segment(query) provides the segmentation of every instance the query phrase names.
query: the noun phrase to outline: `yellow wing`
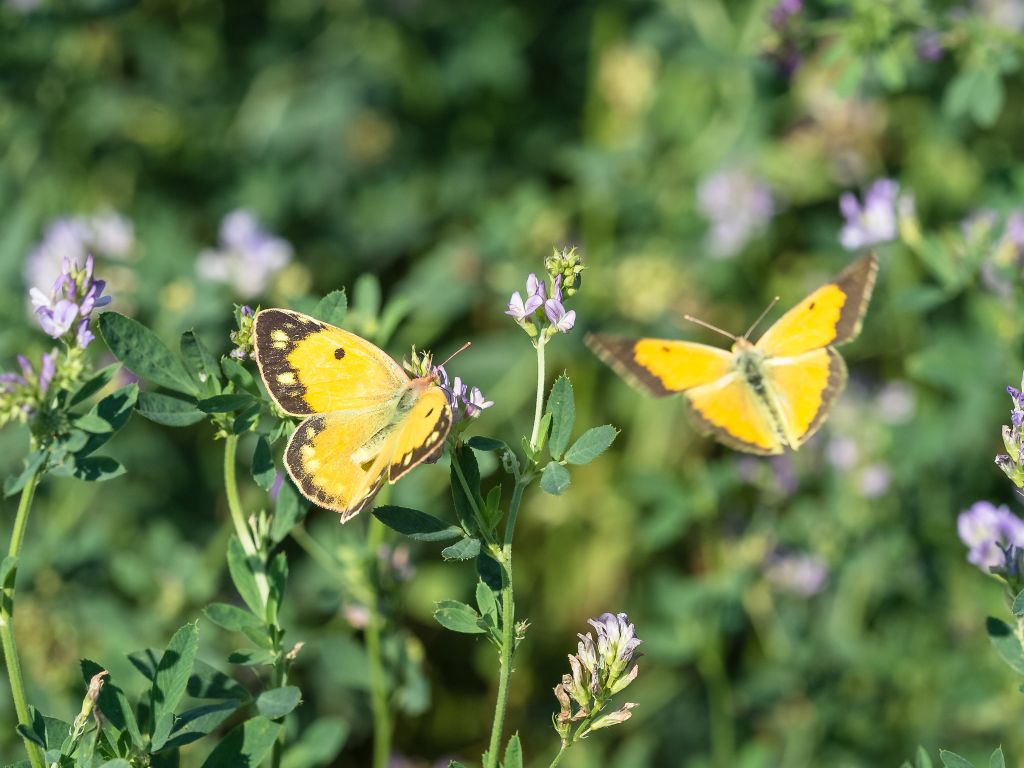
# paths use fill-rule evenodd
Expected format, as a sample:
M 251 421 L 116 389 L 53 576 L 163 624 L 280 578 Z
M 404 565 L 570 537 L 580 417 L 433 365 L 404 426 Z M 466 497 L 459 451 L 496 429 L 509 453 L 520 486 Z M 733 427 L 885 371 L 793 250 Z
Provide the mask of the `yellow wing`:
M 254 320 L 254 344 L 260 373 L 269 393 L 283 410 L 293 416 L 370 408 L 393 400 L 410 380 L 400 366 L 379 348 L 363 338 L 300 313 L 283 309 L 268 309 L 258 312 Z
M 770 356 L 789 357 L 830 345 L 836 345 L 854 339 L 860 331 L 862 319 L 871 296 L 877 272 L 877 260 L 874 254 L 869 254 L 848 267 L 832 282 L 816 290 L 772 325 L 756 343 L 756 348 Z
M 693 342 L 645 338 L 636 340 L 598 334 L 588 334 L 585 341 L 596 354 L 632 385 L 654 396 L 665 396 L 713 382 L 728 374 L 732 370 L 733 355 L 725 350 Z
M 795 450 L 808 440 L 823 423 L 833 403 L 845 385 L 846 377 L 845 362 L 833 348 L 824 348 L 788 358 L 771 358 L 765 361 L 765 384 L 767 395 L 776 414 L 788 445 Z
M 753 388 L 737 371 L 710 383 L 695 387 L 686 391 L 684 396 L 696 421 L 705 434 L 713 434 L 717 439 L 730 447 L 746 452 L 765 455 L 782 453 L 785 444 L 769 408 Z
M 389 460 L 388 473 L 390 482 L 394 482 L 420 463 L 437 454 L 452 425 L 452 414 L 447 398 L 440 387 L 432 386 L 425 390 L 408 413 L 398 425 L 393 442 L 389 447 Z
M 343 523 L 359 512 L 373 497 L 386 477 L 389 453 L 386 449 L 396 433 L 394 426 L 389 423 L 393 411 L 389 405 L 364 410 L 312 415 L 300 423 L 288 441 L 284 454 L 284 463 L 291 477 L 304 496 L 319 506 L 339 512 Z

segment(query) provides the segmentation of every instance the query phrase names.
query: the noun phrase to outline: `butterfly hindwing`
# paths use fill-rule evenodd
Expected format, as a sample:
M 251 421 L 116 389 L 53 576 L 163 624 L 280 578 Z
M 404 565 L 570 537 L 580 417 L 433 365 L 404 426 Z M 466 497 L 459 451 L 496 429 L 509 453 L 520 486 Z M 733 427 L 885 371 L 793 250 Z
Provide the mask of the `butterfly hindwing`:
M 848 267 L 833 281 L 814 291 L 796 306 L 788 311 L 765 332 L 755 345 L 757 349 L 771 356 L 788 357 L 812 350 L 849 341 L 857 336 L 873 289 L 877 272 L 877 259 L 874 254 L 869 254 Z
M 687 390 L 683 395 L 697 423 L 705 434 L 714 434 L 719 441 L 733 448 L 747 452 L 765 455 L 782 453 L 784 443 L 766 403 L 739 373 L 732 373 L 713 382 Z
M 631 384 L 649 394 L 660 397 L 673 394 L 714 381 L 728 373 L 732 365 L 732 355 L 725 350 L 693 342 L 647 338 L 632 339 L 590 333 L 585 341 L 598 356 Z
M 297 312 L 281 309 L 266 309 L 257 313 L 254 322 L 254 345 L 261 376 L 270 394 L 283 410 L 292 415 L 306 415 L 366 408 L 391 400 L 409 380 L 400 366 L 378 347 L 356 335 Z
M 452 413 L 444 392 L 438 387 L 429 387 L 418 399 L 413 407 L 403 419 L 396 435 L 393 448 L 390 453 L 388 476 L 389 482 L 394 482 L 414 467 L 437 453 L 444 441 L 452 425 Z
M 846 366 L 841 356 L 833 348 L 827 347 L 788 358 L 772 358 L 765 362 L 765 386 L 789 446 L 794 449 L 798 448 L 814 434 L 824 421 L 835 400 L 845 386 L 846 376 Z

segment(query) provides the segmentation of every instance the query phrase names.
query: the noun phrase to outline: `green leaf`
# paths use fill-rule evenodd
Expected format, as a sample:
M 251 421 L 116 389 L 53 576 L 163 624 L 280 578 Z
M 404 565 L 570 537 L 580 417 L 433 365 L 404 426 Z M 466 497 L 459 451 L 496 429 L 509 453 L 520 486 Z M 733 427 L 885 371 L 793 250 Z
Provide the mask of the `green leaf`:
M 261 408 L 259 403 L 256 402 L 248 408 L 242 411 L 235 419 L 232 424 L 232 432 L 239 435 L 250 431 L 255 425 L 259 417 Z
M 0 565 L 0 589 L 13 589 L 15 585 L 18 557 L 9 555 L 4 557 Z
M 923 746 L 919 746 L 915 756 L 915 768 L 933 768 L 932 760 Z
M 940 749 L 940 758 L 943 764 L 947 768 L 974 768 L 973 764 L 959 755 L 952 752 Z
M 502 572 L 500 564 L 489 554 L 485 551 L 481 551 L 476 560 L 476 564 L 477 572 L 481 580 L 489 586 L 494 591 L 500 591 L 502 587 Z
M 255 403 L 255 399 L 251 394 L 243 392 L 244 393 L 232 393 L 217 395 L 203 399 L 198 402 L 198 409 L 208 414 L 219 413 L 226 413 L 238 411 L 250 407 Z
M 258 439 L 254 451 L 251 467 L 251 473 L 254 480 L 264 490 L 269 491 L 273 484 L 276 477 L 276 470 L 268 441 L 262 434 Z
M 339 327 L 344 324 L 348 310 L 348 302 L 346 292 L 342 289 L 330 292 L 320 300 L 313 312 L 313 316 L 325 322 Z
M 47 453 L 42 450 L 37 450 L 29 454 L 24 461 L 24 466 L 21 472 L 17 475 L 6 478 L 4 484 L 4 496 L 10 496 L 22 490 L 28 481 L 43 465 L 47 457 Z
M 88 437 L 80 448 L 67 448 L 82 456 L 88 456 L 109 441 L 114 434 L 126 425 L 137 402 L 139 394 L 138 386 L 134 383 L 121 388 L 100 400 L 88 413 L 78 419 L 76 427 L 95 433 Z M 81 423 L 83 419 L 88 424 L 99 427 L 103 422 L 107 428 L 96 430 L 91 429 Z
M 444 560 L 468 560 L 477 557 L 481 550 L 480 540 L 475 538 L 465 538 L 443 549 L 441 553 Z
M 210 351 L 196 334 L 194 330 L 188 330 L 182 334 L 180 342 L 180 349 L 183 362 L 198 384 L 201 391 L 208 395 L 218 394 L 221 389 L 220 379 L 221 371 L 217 358 Z
M 538 453 L 543 451 L 545 445 L 549 434 L 552 420 L 552 413 L 545 413 L 540 422 L 538 433 L 536 449 Z
M 236 534 L 229 540 L 227 551 L 227 560 L 230 574 L 233 582 L 244 602 L 256 616 L 263 617 L 265 613 L 265 607 L 261 598 L 254 571 L 249 558 Z
M 547 402 L 547 412 L 551 417 L 550 437 L 548 441 L 550 454 L 554 459 L 560 459 L 568 444 L 575 419 L 575 406 L 571 380 L 564 374 L 557 378 L 552 387 Z
M 1001 77 L 996 70 L 987 68 L 978 71 L 974 79 L 971 100 L 971 113 L 976 123 L 981 126 L 986 127 L 993 125 L 1001 113 L 1004 102 L 1004 89 Z
M 286 553 L 281 550 L 273 559 L 268 570 L 269 592 L 267 614 L 271 624 L 276 623 L 277 611 L 283 600 L 288 574 L 288 566 Z
M 108 724 L 119 732 L 127 733 L 133 746 L 140 749 L 143 747 L 143 739 L 133 709 L 123 691 L 108 678 L 100 690 L 98 702 L 99 709 L 103 714 L 104 731 Z M 100 665 L 87 659 L 84 659 L 79 663 L 84 681 L 88 685 L 95 675 L 104 670 Z
M 199 739 L 216 729 L 244 704 L 239 700 L 229 700 L 212 704 L 204 705 L 187 710 L 177 717 L 171 735 L 164 748 L 165 750 L 176 749 Z
M 155 333 L 136 321 L 118 313 L 108 311 L 99 316 L 97 323 L 100 332 L 110 351 L 129 369 L 141 378 L 172 390 L 196 396 L 198 392 L 196 384 L 182 363 L 168 348 Z
M 124 474 L 126 470 L 117 460 L 107 456 L 87 456 L 75 458 L 73 472 L 74 476 L 79 479 L 90 482 L 100 482 L 109 480 Z
M 199 422 L 206 418 L 206 414 L 199 410 L 195 399 L 182 395 L 141 391 L 139 395 L 136 409 L 139 414 L 148 419 L 159 424 L 172 427 L 182 427 L 191 425 Z
M 256 716 L 236 727 L 224 737 L 203 764 L 201 768 L 240 768 L 244 766 L 257 767 L 269 754 L 282 726 L 262 716 Z
M 609 424 L 589 429 L 569 448 L 565 455 L 565 459 L 568 463 L 576 465 L 584 465 L 591 462 L 611 445 L 618 433 L 616 429 Z
M 112 427 L 108 422 L 91 411 L 73 418 L 73 422 L 76 427 L 87 432 L 94 434 L 102 434 L 112 432 Z
M 500 507 L 502 491 L 501 484 L 492 487 L 488 493 L 484 506 L 483 515 L 486 524 L 493 529 L 501 519 L 502 511 Z
M 101 390 L 108 384 L 122 367 L 120 363 L 114 363 L 101 369 L 83 383 L 79 387 L 70 398 L 68 404 L 70 408 L 82 402 Z
M 246 666 L 256 666 L 269 665 L 273 664 L 277 657 L 275 653 L 269 650 L 261 649 L 240 649 L 230 653 L 227 660 L 232 664 Z
M 289 533 L 305 516 L 310 504 L 301 496 L 290 478 L 286 475 L 282 482 L 276 502 L 275 510 L 270 527 L 270 537 L 272 542 L 276 544 L 283 540 Z
M 450 480 L 454 506 L 458 517 L 464 529 L 470 531 L 474 531 L 478 528 L 470 498 L 482 507 L 482 501 L 480 497 L 480 474 L 474 451 L 465 445 L 459 450 L 453 451 L 451 458 L 452 463 L 450 475 Z M 456 470 L 456 461 L 461 469 L 466 481 L 470 496 L 468 496 Z
M 297 741 L 288 748 L 283 757 L 281 768 L 323 768 L 334 761 L 344 745 L 349 733 L 349 724 L 339 717 L 325 717 L 315 721 L 303 730 Z
M 250 372 L 238 361 L 230 357 L 226 357 L 221 359 L 221 367 L 226 377 L 238 388 L 242 390 L 254 391 L 256 387 L 255 380 Z
M 459 537 L 463 532 L 459 527 L 445 523 L 441 520 L 419 510 L 389 505 L 374 508 L 372 513 L 381 523 L 402 534 L 419 541 L 444 541 Z
M 248 629 L 261 631 L 265 628 L 263 622 L 256 616 L 240 607 L 224 603 L 216 602 L 204 607 L 203 612 L 211 622 L 229 631 L 242 632 Z
M 116 758 L 101 764 L 100 768 L 132 768 L 131 764 L 123 758 Z
M 483 436 L 474 436 L 469 438 L 467 443 L 471 448 L 486 452 L 492 452 L 506 449 L 507 445 L 503 441 Z
M 998 747 L 991 755 L 989 761 L 989 768 L 1005 768 L 1005 759 L 1001 747 Z
M 187 692 L 189 696 L 199 699 L 234 699 L 241 702 L 248 702 L 251 698 L 249 692 L 234 679 L 202 661 L 197 659 L 193 666 L 193 672 L 188 681 Z
M 455 632 L 469 634 L 483 634 L 487 631 L 480 623 L 481 617 L 473 608 L 466 604 L 455 600 L 442 600 L 437 603 L 434 618 L 445 628 Z
M 167 740 L 174 722 L 174 711 L 186 691 L 187 684 L 192 671 L 198 644 L 198 623 L 189 623 L 177 631 L 172 637 L 156 669 L 152 687 L 151 699 L 153 706 L 153 715 L 154 729 L 151 738 L 151 751 L 157 751 L 163 747 Z
M 506 748 L 503 764 L 503 768 L 523 768 L 523 763 L 522 750 L 518 733 L 511 735 Z
M 302 699 L 301 689 L 293 686 L 286 686 L 263 691 L 256 697 L 256 707 L 260 714 L 269 719 L 274 720 L 281 718 L 292 712 Z
M 552 461 L 543 470 L 540 482 L 540 488 L 551 495 L 561 495 L 569 486 L 571 481 L 569 473 L 565 468 L 556 462 Z
M 478 581 L 476 588 L 476 602 L 481 615 L 486 618 L 490 617 L 494 626 L 498 626 L 497 615 L 497 604 L 492 588 L 482 581 Z
M 1019 616 L 1024 615 L 1024 590 L 1023 590 L 1017 594 L 1012 604 L 1012 611 L 1014 615 Z
M 1011 628 L 1000 620 L 989 616 L 986 621 L 986 629 L 990 640 L 1001 658 L 1017 673 L 1024 674 L 1024 652 L 1018 639 Z

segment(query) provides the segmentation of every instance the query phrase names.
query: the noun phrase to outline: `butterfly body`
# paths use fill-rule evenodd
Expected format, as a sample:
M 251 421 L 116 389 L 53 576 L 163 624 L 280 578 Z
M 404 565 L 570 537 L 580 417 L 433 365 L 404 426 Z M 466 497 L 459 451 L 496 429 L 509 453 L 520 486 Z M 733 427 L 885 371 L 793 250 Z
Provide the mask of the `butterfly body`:
M 254 345 L 261 376 L 273 400 L 289 415 L 305 417 L 290 438 L 284 452 L 284 465 L 303 495 L 321 506 L 340 512 L 343 522 L 362 510 L 385 481 L 392 483 L 439 450 L 452 424 L 451 407 L 434 374 L 411 379 L 391 357 L 362 337 L 299 313 L 282 309 L 269 309 L 258 312 L 254 321 Z
M 755 344 L 744 337 L 735 338 L 731 351 L 692 342 L 658 339 L 629 339 L 592 333 L 586 340 L 593 350 L 626 380 L 648 393 L 659 397 L 681 392 L 700 428 L 732 448 L 756 454 L 776 454 L 802 446 L 820 427 L 845 384 L 847 367 L 833 347 L 857 337 L 877 273 L 877 259 L 871 254 L 854 263 L 831 283 L 819 288 L 779 319 Z

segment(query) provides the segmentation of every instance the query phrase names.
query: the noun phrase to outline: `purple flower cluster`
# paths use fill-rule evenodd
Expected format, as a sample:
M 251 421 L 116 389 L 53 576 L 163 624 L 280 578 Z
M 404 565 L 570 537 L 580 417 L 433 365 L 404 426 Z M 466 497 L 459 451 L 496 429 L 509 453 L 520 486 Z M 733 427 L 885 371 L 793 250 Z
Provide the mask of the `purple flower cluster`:
M 542 321 L 539 310 L 543 309 L 543 316 L 548 322 L 549 333 L 559 332 L 566 333 L 575 325 L 576 311 L 565 309 L 561 285 L 562 279 L 561 275 L 555 276 L 553 296 L 547 298 L 547 283 L 532 273 L 527 277 L 525 298 L 517 291 L 512 294 L 505 313 L 515 319 L 517 323 L 528 330 L 535 329 L 531 336 L 536 334 L 535 321 Z
M 713 258 L 729 258 L 740 252 L 753 237 L 763 230 L 777 212 L 777 207 L 771 190 L 764 182 L 747 170 L 739 168 L 731 168 L 717 171 L 700 182 L 697 191 L 698 208 L 710 225 L 706 240 L 706 247 Z
M 1010 547 L 1024 547 L 1024 522 L 1010 511 L 1006 505 L 996 506 L 986 501 L 978 501 L 957 517 L 957 528 L 960 539 L 968 548 L 968 561 L 987 572 L 1004 565 Z
M 844 193 L 840 198 L 839 207 L 846 221 L 840 234 L 840 243 L 848 250 L 852 251 L 893 240 L 898 236 L 900 190 L 898 182 L 890 179 L 878 179 L 864 192 L 863 203 L 852 193 Z
M 440 385 L 448 400 L 453 416 L 453 424 L 478 417 L 484 410 L 494 405 L 493 401 L 487 400 L 480 389 L 476 386 L 471 388 L 457 376 L 451 381 L 443 365 L 433 368 L 438 377 Z
M 16 356 L 20 372 L 0 372 L 0 426 L 10 421 L 24 421 L 31 417 L 38 409 L 39 405 L 43 402 L 57 372 L 58 351 L 55 347 L 50 353 L 44 353 L 41 357 L 38 374 L 28 359 L 23 355 Z
M 77 261 L 65 257 L 62 271 L 48 296 L 34 286 L 30 291 L 30 297 L 41 327 L 51 338 L 60 339 L 73 334 L 75 341 L 80 349 L 85 349 L 94 338 L 89 326 L 92 310 L 110 304 L 111 296 L 102 296 L 106 282 L 94 278 L 94 258 L 90 255 L 85 258 L 85 267 L 80 267 Z
M 820 592 L 826 584 L 828 572 L 825 562 L 817 556 L 805 553 L 783 553 L 775 550 L 766 560 L 764 570 L 765 578 L 777 589 L 804 597 L 810 597 Z
M 244 298 L 253 298 L 264 293 L 272 280 L 293 258 L 293 248 L 287 241 L 268 232 L 253 213 L 245 210 L 236 210 L 225 216 L 221 224 L 219 234 L 219 248 L 203 250 L 197 260 L 197 271 L 202 278 L 212 281 L 231 285 L 237 294 Z
M 995 456 L 995 462 L 1018 488 L 1024 488 L 1024 392 L 1008 385 L 1007 391 L 1012 401 L 1010 424 L 1002 426 L 1002 438 L 1007 453 Z M 1024 376 L 1020 387 L 1024 390 Z
M 28 254 L 24 268 L 24 274 L 27 286 L 47 291 L 60 276 L 65 262 L 84 263 L 90 254 L 111 259 L 127 259 L 135 249 L 134 228 L 131 221 L 115 211 L 106 211 L 90 216 L 63 217 L 51 221 L 44 230 L 43 238 Z
M 571 724 L 591 717 L 601 711 L 608 699 L 628 686 L 638 675 L 638 667 L 633 656 L 641 641 L 636 635 L 634 625 L 629 622 L 626 614 L 603 613 L 599 618 L 587 620 L 597 632 L 596 643 L 592 633 L 580 634 L 577 653 L 568 657 L 572 675 L 564 675 L 560 684 L 553 690 L 561 708 L 555 719 L 555 727 L 565 741 Z M 614 725 L 628 720 L 635 705 L 627 702 L 620 710 L 591 721 L 586 731 Z M 575 735 L 573 739 L 585 737 L 585 733 Z
M 229 355 L 237 360 L 255 359 L 254 343 L 253 339 L 255 311 L 248 305 L 235 306 L 236 330 L 230 332 L 229 337 L 234 346 Z
M 771 57 L 775 60 L 782 73 L 786 75 L 792 75 L 800 65 L 801 58 L 797 43 L 799 39 L 797 31 L 794 27 L 804 9 L 803 0 L 777 0 L 769 14 L 769 23 L 777 37 L 777 41 L 770 52 Z

